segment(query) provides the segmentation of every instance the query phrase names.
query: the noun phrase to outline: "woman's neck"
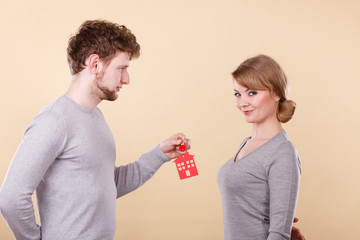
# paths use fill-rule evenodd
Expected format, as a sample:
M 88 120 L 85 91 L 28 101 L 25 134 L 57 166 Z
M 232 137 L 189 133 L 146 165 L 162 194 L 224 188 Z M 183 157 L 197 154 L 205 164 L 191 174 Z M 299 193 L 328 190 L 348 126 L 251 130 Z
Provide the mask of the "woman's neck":
M 283 130 L 281 123 L 278 121 L 274 121 L 272 122 L 257 124 L 255 123 L 253 124 L 252 133 L 251 139 L 254 140 L 267 140 L 272 138 L 273 137 L 282 130 Z

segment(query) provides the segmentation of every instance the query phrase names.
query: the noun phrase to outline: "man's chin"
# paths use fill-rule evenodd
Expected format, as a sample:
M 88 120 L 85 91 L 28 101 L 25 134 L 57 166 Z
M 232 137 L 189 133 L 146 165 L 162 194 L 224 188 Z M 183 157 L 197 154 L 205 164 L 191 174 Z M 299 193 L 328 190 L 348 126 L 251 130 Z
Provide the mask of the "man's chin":
M 115 94 L 111 96 L 106 100 L 110 101 L 114 101 L 117 100 L 118 96 L 118 94 L 114 93 Z
M 117 100 L 118 96 L 118 94 L 116 93 L 111 94 L 107 93 L 109 94 L 105 94 L 102 99 L 103 100 L 109 101 L 113 101 Z

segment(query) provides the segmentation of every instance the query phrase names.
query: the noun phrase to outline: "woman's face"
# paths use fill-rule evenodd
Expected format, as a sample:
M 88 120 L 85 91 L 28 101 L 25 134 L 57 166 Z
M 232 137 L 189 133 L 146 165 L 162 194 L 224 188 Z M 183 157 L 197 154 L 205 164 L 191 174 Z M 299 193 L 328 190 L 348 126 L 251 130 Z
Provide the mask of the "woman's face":
M 270 121 L 274 120 L 278 121 L 276 115 L 277 110 L 278 106 L 279 97 L 272 93 L 268 90 L 256 90 L 248 89 L 240 85 L 234 80 L 234 94 L 236 98 L 236 106 L 242 111 L 247 122 L 252 123 L 260 124 L 270 120 Z

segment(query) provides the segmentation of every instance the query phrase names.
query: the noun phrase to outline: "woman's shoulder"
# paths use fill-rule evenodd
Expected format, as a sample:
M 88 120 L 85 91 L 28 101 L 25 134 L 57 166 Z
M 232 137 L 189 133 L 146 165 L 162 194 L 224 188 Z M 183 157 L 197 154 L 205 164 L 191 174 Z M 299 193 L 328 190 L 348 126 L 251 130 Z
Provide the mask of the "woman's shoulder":
M 283 130 L 277 134 L 271 143 L 272 143 L 269 150 L 269 160 L 270 162 L 282 160 L 298 161 L 299 157 L 299 156 L 298 152 L 295 146 L 287 134 L 285 130 Z
M 281 130 L 276 136 L 274 136 L 271 142 L 272 147 L 274 150 L 278 150 L 280 148 L 287 148 L 290 150 L 296 150 L 296 148 L 294 144 L 293 143 L 285 130 Z

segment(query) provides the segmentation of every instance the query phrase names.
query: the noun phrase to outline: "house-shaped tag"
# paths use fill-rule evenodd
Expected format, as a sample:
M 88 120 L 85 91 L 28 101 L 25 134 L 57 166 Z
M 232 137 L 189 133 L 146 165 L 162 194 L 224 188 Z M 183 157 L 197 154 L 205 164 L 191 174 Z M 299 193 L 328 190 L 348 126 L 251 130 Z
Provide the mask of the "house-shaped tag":
M 187 151 L 185 154 L 181 154 L 174 162 L 176 165 L 180 180 L 198 175 L 198 173 L 196 165 L 193 156 L 194 158 L 194 155 L 190 155 Z

